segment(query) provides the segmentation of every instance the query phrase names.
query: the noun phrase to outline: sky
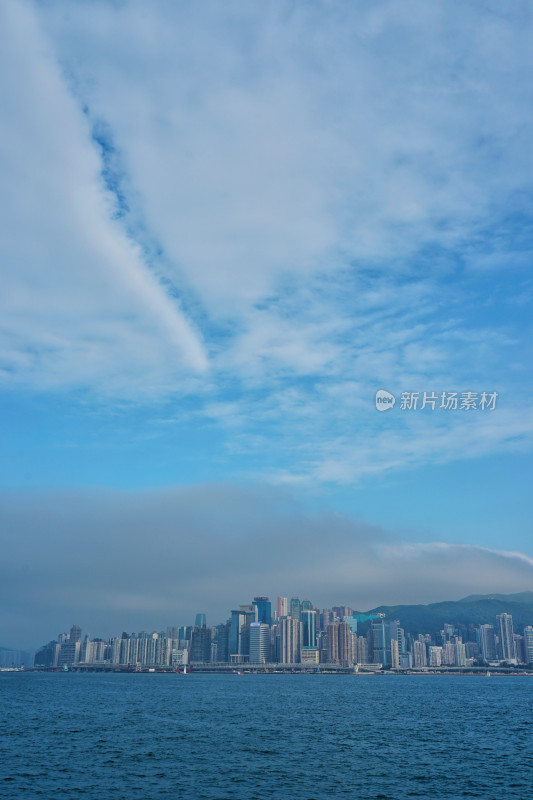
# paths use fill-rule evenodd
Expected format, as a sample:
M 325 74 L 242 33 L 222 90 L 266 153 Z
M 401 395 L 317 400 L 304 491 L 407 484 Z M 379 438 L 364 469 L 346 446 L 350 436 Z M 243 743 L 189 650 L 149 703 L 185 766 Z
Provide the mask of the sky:
M 190 623 L 200 611 L 215 625 L 255 595 L 310 597 L 316 605 L 348 604 L 362 611 L 382 603 L 425 603 L 477 594 L 533 589 L 532 485 L 533 117 L 533 10 L 528 3 L 327 0 L 248 2 L 6 0 L 0 7 L 1 185 L 0 402 L 0 646 L 34 648 L 76 623 L 96 637 Z M 377 391 L 395 402 L 380 406 Z

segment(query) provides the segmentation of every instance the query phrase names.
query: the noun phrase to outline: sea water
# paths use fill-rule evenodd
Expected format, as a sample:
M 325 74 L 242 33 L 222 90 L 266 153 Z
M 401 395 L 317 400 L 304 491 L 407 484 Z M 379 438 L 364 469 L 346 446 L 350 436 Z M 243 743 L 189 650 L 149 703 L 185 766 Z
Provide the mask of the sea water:
M 337 800 L 401 800 L 405 798 L 469 798 L 526 800 L 533 796 L 533 677 L 346 675 L 83 674 L 69 673 L 0 673 L 0 798 L 17 798 L 125 800 L 168 798 L 175 800 L 267 800 Z

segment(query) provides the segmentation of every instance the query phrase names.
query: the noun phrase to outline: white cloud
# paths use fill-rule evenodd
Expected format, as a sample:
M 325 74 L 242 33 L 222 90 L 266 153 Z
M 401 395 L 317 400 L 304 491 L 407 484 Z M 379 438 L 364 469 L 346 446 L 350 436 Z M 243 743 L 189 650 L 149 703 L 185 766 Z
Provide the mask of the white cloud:
M 26 4 L 3 5 L 2 48 L 5 124 L 2 136 L 4 198 L 1 223 L 4 230 L 1 357 L 1 374 L 5 381 L 30 382 L 41 387 L 91 385 L 101 391 L 145 393 L 165 391 L 171 377 L 205 370 L 206 358 L 203 345 L 177 305 L 171 300 L 143 261 L 141 251 L 113 218 L 113 199 L 100 178 L 101 165 L 86 120 L 68 92 L 54 58 Z
M 531 435 L 528 414 L 501 413 L 489 424 L 416 424 L 382 430 L 370 408 L 374 389 L 492 389 L 521 402 L 508 364 L 528 366 L 527 353 L 518 348 L 507 319 L 483 318 L 479 309 L 492 289 L 479 274 L 497 269 L 523 269 L 529 244 L 514 245 L 509 214 L 527 210 L 531 179 L 530 47 L 531 19 L 517 8 L 503 14 L 499 6 L 435 5 L 413 0 L 375 4 L 248 4 L 235 0 L 228 3 L 5 3 L 3 59 L 17 79 L 4 81 L 8 126 L 6 136 L 5 283 L 2 348 L 3 380 L 41 389 L 80 386 L 122 398 L 159 398 L 180 389 L 196 393 L 199 414 L 205 399 L 205 416 L 243 434 L 227 443 L 234 448 L 284 446 L 295 455 L 290 474 L 324 480 L 352 480 L 362 473 L 430 460 L 461 457 L 464 434 L 468 453 L 485 453 Z M 283 451 L 277 473 L 289 470 Z M 100 135 L 100 150 L 90 135 Z

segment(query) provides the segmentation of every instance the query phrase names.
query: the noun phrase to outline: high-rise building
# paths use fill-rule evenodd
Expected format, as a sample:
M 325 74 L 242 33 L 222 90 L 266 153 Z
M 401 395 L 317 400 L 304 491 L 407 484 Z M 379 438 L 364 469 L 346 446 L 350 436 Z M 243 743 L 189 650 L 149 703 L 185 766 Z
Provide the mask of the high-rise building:
M 195 627 L 199 627 L 200 628 L 206 625 L 206 614 L 204 613 L 198 613 L 196 614 L 195 623 Z
M 81 641 L 81 627 L 77 625 L 73 625 L 70 630 L 70 634 L 69 639 L 72 642 L 76 642 Z
M 302 647 L 316 647 L 316 610 L 302 609 L 301 613 L 302 631 Z
M 59 665 L 65 665 L 70 666 L 79 662 L 81 643 L 79 639 L 77 640 L 62 642 L 59 655 Z
M 217 648 L 216 660 L 222 663 L 226 663 L 230 661 L 230 644 L 231 622 L 227 622 L 219 625 L 216 628 L 216 633 L 215 637 Z
M 418 640 L 413 643 L 413 660 L 415 668 L 422 668 L 427 666 L 426 642 Z
M 255 597 L 253 601 L 253 605 L 257 608 L 257 622 L 265 624 L 269 626 L 272 624 L 272 618 L 271 603 L 268 597 Z
M 341 666 L 350 666 L 353 664 L 351 642 L 351 631 L 349 623 L 343 619 L 338 625 L 338 658 Z
M 489 624 L 483 624 L 479 626 L 479 644 L 481 656 L 485 662 L 490 662 L 496 660 L 497 656 L 494 626 Z
M 266 664 L 270 659 L 270 630 L 269 625 L 261 622 L 251 622 L 250 628 L 249 661 L 255 664 Z
M 339 638 L 338 634 L 339 622 L 334 622 L 329 624 L 328 625 L 327 630 L 328 652 L 328 663 L 335 664 L 339 664 Z
M 300 620 L 301 603 L 298 597 L 292 597 L 289 603 L 289 613 L 292 619 Z
M 211 656 L 212 628 L 205 626 L 201 627 L 195 627 L 192 633 L 189 659 L 190 663 L 209 663 Z
M 231 615 L 230 654 L 230 660 L 239 662 L 248 660 L 249 652 L 249 632 L 250 624 L 257 621 L 257 606 L 251 605 L 241 605 L 238 610 L 232 610 Z
M 503 613 L 497 616 L 502 660 L 516 660 L 516 650 L 514 640 L 513 624 L 512 615 L 505 613 Z
M 289 601 L 288 597 L 278 597 L 277 604 L 277 611 L 278 619 L 285 617 L 289 615 Z
M 391 667 L 394 669 L 398 669 L 400 665 L 399 660 L 399 650 L 398 641 L 393 639 L 391 642 Z
M 280 638 L 280 662 L 287 664 L 299 663 L 300 659 L 301 639 L 301 622 L 291 617 L 283 617 L 279 620 Z
M 368 664 L 368 650 L 367 639 L 360 635 L 357 639 L 357 652 L 356 663 L 361 664 Z
M 398 642 L 400 629 L 398 620 L 386 621 L 382 618 L 371 623 L 373 654 L 373 659 L 374 663 L 380 663 L 387 667 L 392 666 L 391 643 L 393 640 Z
M 533 626 L 528 626 L 524 628 L 524 639 L 525 661 L 529 664 L 533 664 Z
M 514 642 L 515 648 L 516 658 L 519 663 L 527 663 L 525 651 L 525 642 L 523 637 L 517 634 L 514 634 Z
M 466 655 L 465 644 L 460 641 L 456 641 L 454 645 L 454 657 L 455 665 L 459 667 L 466 667 Z

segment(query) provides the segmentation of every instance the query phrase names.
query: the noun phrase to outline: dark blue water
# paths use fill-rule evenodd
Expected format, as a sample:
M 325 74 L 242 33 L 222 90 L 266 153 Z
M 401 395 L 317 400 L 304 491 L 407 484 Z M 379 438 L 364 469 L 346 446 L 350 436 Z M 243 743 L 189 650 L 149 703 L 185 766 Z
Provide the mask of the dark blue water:
M 261 800 L 327 800 L 339 798 L 394 800 L 405 798 L 481 798 L 489 800 L 533 798 L 533 679 L 514 677 L 267 675 L 125 675 L 0 673 L 0 798 L 92 798 L 102 800 L 171 798 Z

